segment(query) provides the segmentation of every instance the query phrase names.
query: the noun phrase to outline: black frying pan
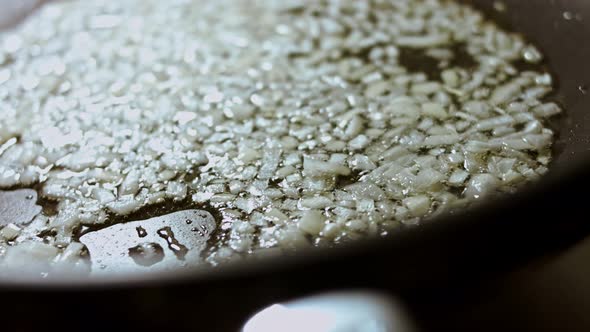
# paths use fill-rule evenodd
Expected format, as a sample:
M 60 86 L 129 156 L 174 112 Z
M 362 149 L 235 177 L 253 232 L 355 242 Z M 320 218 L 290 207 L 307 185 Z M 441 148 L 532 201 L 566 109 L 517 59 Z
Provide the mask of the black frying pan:
M 590 2 L 586 0 L 504 0 L 507 10 L 503 12 L 494 11 L 493 0 L 468 1 L 511 30 L 522 32 L 547 54 L 548 64 L 558 79 L 558 97 L 568 114 L 556 123 L 560 135 L 556 148 L 557 155 L 550 174 L 539 182 L 513 196 L 471 210 L 440 218 L 419 228 L 411 229 L 386 238 L 365 240 L 343 248 L 300 251 L 296 256 L 264 259 L 225 266 L 217 269 L 155 275 L 132 279 L 123 277 L 91 282 L 74 278 L 45 282 L 33 281 L 26 278 L 0 281 L 0 311 L 2 328 L 25 331 L 54 326 L 60 329 L 111 328 L 123 325 L 136 328 L 182 330 L 223 331 L 237 331 L 249 315 L 261 308 L 275 302 L 320 291 L 356 288 L 369 288 L 405 299 L 414 309 L 426 305 L 433 295 L 457 285 L 486 279 L 519 266 L 537 257 L 551 253 L 574 243 L 590 233 L 585 197 L 590 180 L 590 89 L 590 42 Z

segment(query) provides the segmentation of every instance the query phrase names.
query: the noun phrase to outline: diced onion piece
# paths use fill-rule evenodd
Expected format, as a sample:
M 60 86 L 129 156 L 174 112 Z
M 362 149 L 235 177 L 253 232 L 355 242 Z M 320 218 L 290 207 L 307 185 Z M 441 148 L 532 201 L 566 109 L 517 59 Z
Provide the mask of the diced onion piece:
M 448 180 L 448 183 L 452 185 L 458 186 L 463 184 L 469 176 L 469 173 L 463 170 L 455 170 L 451 175 Z
M 421 217 L 428 213 L 430 209 L 431 205 L 431 201 L 429 197 L 424 195 L 409 197 L 403 200 L 403 203 L 407 208 L 412 216 L 417 217 Z
M 429 147 L 435 147 L 440 146 L 451 145 L 459 142 L 461 138 L 457 135 L 432 135 L 434 136 L 429 136 L 424 139 L 423 145 Z
M 345 176 L 350 174 L 350 169 L 345 166 L 334 163 L 313 159 L 308 157 L 304 157 L 304 171 L 306 175 L 311 176 L 326 176 L 343 175 Z
M 397 38 L 397 44 L 401 46 L 407 47 L 418 48 L 433 47 L 445 44 L 449 42 L 450 38 L 449 34 L 443 33 L 431 33 L 430 35 L 418 36 L 405 36 Z
M 533 112 L 537 115 L 546 118 L 556 115 L 561 113 L 561 108 L 555 103 L 546 103 L 537 106 L 533 108 Z
M 427 116 L 433 117 L 442 120 L 447 118 L 448 114 L 445 109 L 442 105 L 438 103 L 429 102 L 427 103 L 422 104 L 422 113 Z
M 6 240 L 12 240 L 16 238 L 20 233 L 21 232 L 21 228 L 16 225 L 12 223 L 9 223 L 9 224 L 3 227 L 0 231 L 0 236 Z
M 469 182 L 465 192 L 465 196 L 469 198 L 476 199 L 481 197 L 489 193 L 495 189 L 499 186 L 499 180 L 494 176 L 490 174 L 477 174 L 472 176 Z
M 320 233 L 324 226 L 325 218 L 321 212 L 317 210 L 309 210 L 305 211 L 298 224 L 298 227 L 303 231 L 307 233 L 312 235 L 316 235 Z

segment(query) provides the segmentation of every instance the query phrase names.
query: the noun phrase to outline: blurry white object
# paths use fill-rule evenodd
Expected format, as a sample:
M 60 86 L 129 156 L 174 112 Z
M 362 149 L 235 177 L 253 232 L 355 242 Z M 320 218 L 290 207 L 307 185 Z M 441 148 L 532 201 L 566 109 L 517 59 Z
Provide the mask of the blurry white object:
M 297 332 L 301 331 L 310 332 L 410 332 L 414 330 L 401 306 L 388 298 L 376 294 L 361 292 L 344 292 L 342 293 L 333 293 L 310 297 L 288 303 L 271 305 L 255 315 L 244 325 L 243 332 Z

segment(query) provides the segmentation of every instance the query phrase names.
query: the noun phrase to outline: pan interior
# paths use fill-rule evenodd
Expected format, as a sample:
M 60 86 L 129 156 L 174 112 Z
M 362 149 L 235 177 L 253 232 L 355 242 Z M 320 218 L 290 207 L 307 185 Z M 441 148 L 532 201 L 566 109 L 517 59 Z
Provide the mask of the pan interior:
M 585 110 L 590 105 L 586 97 L 586 84 L 583 79 L 590 76 L 587 69 L 571 59 L 581 59 L 588 58 L 588 51 L 583 44 L 576 42 L 576 37 L 585 35 L 587 28 L 584 24 L 583 7 L 582 2 L 570 2 L 566 3 L 554 2 L 545 6 L 548 8 L 539 9 L 539 5 L 528 4 L 517 1 L 505 1 L 505 7 L 491 4 L 485 1 L 473 1 L 475 5 L 482 8 L 490 17 L 515 31 L 521 32 L 541 48 L 543 53 L 547 55 L 547 64 L 558 80 L 556 97 L 567 111 L 567 115 L 556 120 L 554 124 L 559 134 L 555 149 L 556 158 L 553 165 L 557 168 L 564 168 L 577 161 L 590 146 L 589 134 L 586 129 L 590 123 Z M 533 7 L 538 16 L 538 20 L 523 19 L 519 13 L 528 12 Z M 551 22 L 554 24 L 543 24 L 539 22 Z M 139 216 L 135 217 L 150 217 L 150 215 Z M 566 34 L 568 38 L 560 38 Z M 166 211 L 172 213 L 178 211 Z

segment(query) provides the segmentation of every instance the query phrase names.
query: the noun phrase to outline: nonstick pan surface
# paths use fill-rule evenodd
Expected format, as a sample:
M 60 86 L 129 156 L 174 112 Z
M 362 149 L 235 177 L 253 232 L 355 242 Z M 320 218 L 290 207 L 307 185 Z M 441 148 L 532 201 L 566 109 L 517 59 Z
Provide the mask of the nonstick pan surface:
M 211 270 L 123 277 L 90 281 L 71 277 L 46 281 L 26 277 L 0 280 L 0 294 L 2 315 L 11 327 L 24 331 L 55 326 L 66 329 L 111 328 L 119 325 L 150 329 L 161 328 L 212 331 L 236 331 L 247 316 L 261 307 L 283 300 L 320 291 L 356 288 L 369 288 L 407 298 L 418 298 L 447 286 L 481 280 L 512 269 L 533 259 L 572 244 L 590 232 L 585 199 L 590 182 L 590 55 L 590 3 L 586 0 L 505 0 L 506 11 L 498 11 L 491 0 L 465 1 L 482 9 L 488 16 L 511 30 L 521 32 L 539 46 L 548 59 L 547 64 L 558 79 L 557 97 L 568 113 L 554 124 L 559 133 L 554 164 L 549 176 L 511 197 L 488 203 L 471 210 L 447 216 L 417 228 L 386 238 L 364 240 L 343 248 L 302 251 L 291 257 L 271 258 L 248 261 Z

